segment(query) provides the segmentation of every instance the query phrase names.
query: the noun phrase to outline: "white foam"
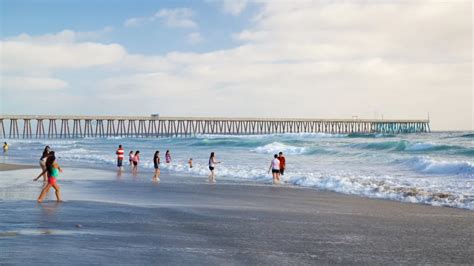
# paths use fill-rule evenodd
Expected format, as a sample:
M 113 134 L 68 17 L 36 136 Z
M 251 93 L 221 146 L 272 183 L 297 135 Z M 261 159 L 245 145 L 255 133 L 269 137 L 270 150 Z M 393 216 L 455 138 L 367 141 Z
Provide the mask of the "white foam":
M 373 198 L 380 198 L 389 199 L 407 202 L 429 204 L 435 206 L 447 206 L 474 210 L 474 195 L 457 190 L 442 190 L 439 188 L 431 188 L 429 182 L 423 184 L 407 182 L 401 183 L 396 179 L 389 176 L 379 176 L 375 177 L 367 176 L 346 176 L 324 175 L 313 175 L 309 175 L 288 177 L 284 178 L 287 182 L 295 185 L 307 187 L 312 187 L 348 194 L 360 195 Z
M 272 143 L 262 146 L 256 148 L 252 151 L 259 153 L 266 154 L 277 154 L 278 152 L 282 152 L 289 155 L 304 154 L 309 151 L 307 147 L 299 147 L 287 145 L 280 142 L 272 142 Z

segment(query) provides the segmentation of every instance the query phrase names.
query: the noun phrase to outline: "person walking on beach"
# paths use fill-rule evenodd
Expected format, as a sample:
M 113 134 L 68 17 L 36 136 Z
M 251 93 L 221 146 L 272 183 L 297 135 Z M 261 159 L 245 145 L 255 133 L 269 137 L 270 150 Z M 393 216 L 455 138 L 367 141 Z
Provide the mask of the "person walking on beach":
M 154 173 L 153 179 L 155 182 L 159 182 L 160 180 L 160 162 L 159 151 L 156 151 L 154 155 L 153 161 L 154 163 L 155 175 Z
M 54 151 L 51 151 L 48 156 L 46 162 L 46 170 L 43 171 L 39 176 L 34 179 L 34 181 L 36 181 L 45 173 L 47 173 L 48 177 L 48 183 L 43 189 L 40 194 L 40 195 L 37 200 L 40 204 L 48 193 L 52 186 L 55 190 L 56 198 L 58 202 L 62 201 L 60 192 L 60 188 L 58 184 L 57 183 L 57 179 L 59 176 L 60 171 L 62 174 L 62 168 L 57 164 L 55 155 Z
M 131 151 L 129 153 L 129 164 L 132 168 L 133 166 L 133 161 L 134 153 L 135 152 Z
M 278 160 L 280 161 L 280 175 L 284 175 L 284 172 L 286 168 L 286 159 L 283 155 L 283 152 L 279 152 Z
M 39 161 L 39 164 L 41 168 L 42 169 L 44 182 L 46 182 L 48 181 L 48 177 L 46 172 L 44 171 L 48 168 L 46 168 L 46 164 L 47 156 L 48 158 L 50 151 L 50 147 L 46 145 L 43 151 L 42 155 Z
M 274 158 L 271 162 L 268 173 L 272 172 L 273 183 L 276 184 L 280 182 L 280 176 L 279 178 L 280 172 L 280 162 L 278 159 L 278 155 L 276 154 L 274 154 Z
M 133 164 L 132 172 L 137 172 L 138 168 L 138 164 L 140 160 L 140 154 L 139 156 L 140 151 L 137 150 L 134 155 L 132 160 Z
M 9 147 L 7 143 L 8 142 L 4 142 L 3 147 L 3 152 L 5 155 L 8 151 Z
M 214 171 L 217 164 L 222 162 L 217 161 L 215 157 L 215 153 L 213 152 L 211 152 L 209 160 L 209 171 L 210 169 L 209 182 L 211 183 L 215 183 L 215 175 Z
M 165 154 L 165 161 L 167 164 L 171 163 L 171 156 L 169 150 L 167 150 Z
M 119 145 L 117 151 L 116 149 L 117 161 L 117 166 L 119 171 L 123 170 L 123 166 L 124 152 L 124 148 L 123 150 L 122 145 Z

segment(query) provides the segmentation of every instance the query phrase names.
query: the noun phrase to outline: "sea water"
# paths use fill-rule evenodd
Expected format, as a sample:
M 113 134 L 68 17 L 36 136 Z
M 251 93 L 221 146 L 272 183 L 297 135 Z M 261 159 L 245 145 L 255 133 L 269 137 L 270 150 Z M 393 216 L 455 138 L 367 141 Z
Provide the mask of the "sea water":
M 154 152 L 159 149 L 163 163 L 166 150 L 170 150 L 172 158 L 171 164 L 162 164 L 162 180 L 168 174 L 186 176 L 205 179 L 209 173 L 208 166 L 209 153 L 215 152 L 217 160 L 222 162 L 216 167 L 217 179 L 241 183 L 252 183 L 271 184 L 272 178 L 268 171 L 273 155 L 283 151 L 286 158 L 287 169 L 282 177 L 284 186 L 299 186 L 375 198 L 380 198 L 439 206 L 449 206 L 474 210 L 474 132 L 440 132 L 439 133 L 386 135 L 378 134 L 284 134 L 258 135 L 200 135 L 189 137 L 134 138 L 127 137 L 65 139 L 5 139 L 11 145 L 8 155 L 1 158 L 1 162 L 37 164 L 45 145 L 49 145 L 55 151 L 59 164 L 76 168 L 97 168 L 107 170 L 116 170 L 116 158 L 115 151 L 120 143 L 125 149 L 125 167 L 128 172 L 128 152 L 140 150 L 141 157 L 139 171 L 152 173 Z M 189 168 L 187 161 L 193 158 L 193 168 Z M 88 176 L 88 181 L 94 182 L 94 176 Z

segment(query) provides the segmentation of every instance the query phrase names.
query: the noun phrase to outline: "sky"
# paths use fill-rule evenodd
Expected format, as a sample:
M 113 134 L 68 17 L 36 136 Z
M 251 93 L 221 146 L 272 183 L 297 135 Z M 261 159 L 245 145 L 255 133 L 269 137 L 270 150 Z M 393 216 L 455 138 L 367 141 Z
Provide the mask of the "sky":
M 262 117 L 301 118 L 345 118 L 430 119 L 433 130 L 474 130 L 473 59 L 473 4 L 471 0 L 435 1 L 308 1 L 192 0 L 188 1 L 50 0 L 0 0 L 0 60 L 0 110 L 2 114 L 138 115 L 157 113 L 163 116 Z

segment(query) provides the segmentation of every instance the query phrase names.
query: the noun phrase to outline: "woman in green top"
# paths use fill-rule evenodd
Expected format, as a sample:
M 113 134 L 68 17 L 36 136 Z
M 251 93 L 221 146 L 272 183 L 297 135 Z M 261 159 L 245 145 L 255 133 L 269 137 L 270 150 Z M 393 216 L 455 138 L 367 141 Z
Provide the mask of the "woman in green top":
M 62 201 L 61 198 L 60 192 L 60 188 L 58 184 L 56 179 L 59 177 L 59 173 L 63 171 L 62 170 L 55 160 L 55 156 L 54 151 L 51 151 L 46 161 L 46 169 L 33 181 L 37 181 L 44 173 L 47 173 L 48 178 L 48 182 L 47 184 L 43 189 L 37 201 L 41 203 L 49 191 L 52 186 L 55 190 L 56 197 L 58 202 Z

